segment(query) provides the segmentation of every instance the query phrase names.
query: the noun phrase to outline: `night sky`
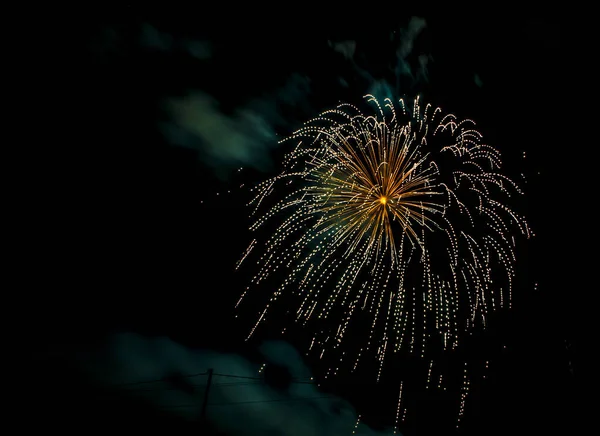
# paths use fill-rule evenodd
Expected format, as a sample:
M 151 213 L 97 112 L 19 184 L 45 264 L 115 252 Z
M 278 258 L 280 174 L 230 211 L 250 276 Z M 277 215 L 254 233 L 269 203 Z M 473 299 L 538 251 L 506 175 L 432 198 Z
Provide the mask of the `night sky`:
M 419 95 L 461 117 L 475 119 L 488 142 L 501 149 L 507 173 L 516 179 L 524 173 L 528 221 L 537 235 L 520 249 L 512 310 L 492 318 L 490 330 L 473 338 L 465 358 L 491 357 L 486 379 L 476 378 L 462 426 L 456 431 L 456 395 L 430 395 L 414 387 L 406 423 L 400 426 L 402 434 L 575 434 L 580 425 L 578 378 L 579 338 L 576 306 L 585 278 L 573 272 L 581 268 L 572 254 L 580 240 L 555 235 L 566 211 L 552 200 L 568 195 L 565 184 L 553 187 L 564 163 L 564 144 L 572 140 L 569 91 L 578 60 L 571 53 L 570 32 L 559 12 L 524 16 L 506 12 L 449 16 L 422 11 L 411 13 L 369 7 L 343 14 L 324 14 L 313 8 L 241 13 L 232 6 L 215 15 L 199 8 L 148 9 L 129 6 L 114 10 L 98 10 L 82 15 L 77 36 L 66 52 L 71 61 L 58 87 L 64 114 L 64 140 L 76 145 L 57 166 L 53 180 L 43 184 L 38 242 L 39 275 L 52 285 L 27 312 L 34 358 L 25 367 L 35 375 L 37 415 L 50 428 L 85 431 L 96 426 L 163 429 L 200 434 L 198 424 L 206 379 L 205 370 L 236 377 L 214 376 L 209 398 L 205 434 L 246 435 L 352 435 L 357 414 L 363 415 L 356 434 L 392 434 L 397 390 L 375 387 L 365 378 L 315 387 L 306 380 L 319 379 L 319 368 L 297 343 L 279 341 L 273 331 L 245 343 L 251 319 L 233 319 L 233 307 L 249 278 L 248 272 L 235 272 L 235 265 L 251 239 L 247 188 L 276 172 L 285 150 L 276 144 L 305 121 L 342 101 L 358 103 L 366 93 L 395 97 Z M 422 363 L 405 361 L 399 370 L 416 386 L 423 381 Z M 133 393 L 123 390 L 130 386 L 150 388 Z

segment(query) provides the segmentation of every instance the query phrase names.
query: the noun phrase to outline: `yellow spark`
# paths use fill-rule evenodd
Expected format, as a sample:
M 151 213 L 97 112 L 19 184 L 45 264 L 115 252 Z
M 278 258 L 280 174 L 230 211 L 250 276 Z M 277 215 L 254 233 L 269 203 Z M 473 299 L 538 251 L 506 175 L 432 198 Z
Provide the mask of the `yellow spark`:
M 371 95 L 366 100 L 377 107 L 372 115 L 346 103 L 324 112 L 282 141 L 296 142 L 285 158 L 281 173 L 256 185 L 250 205 L 255 219 L 250 228 L 254 233 L 270 226 L 271 232 L 252 241 L 237 265 L 252 263 L 258 267 L 249 289 L 280 275 L 279 283 L 268 282 L 264 288 L 273 289 L 250 332 L 250 336 L 281 306 L 299 324 L 317 326 L 309 351 L 339 360 L 330 373 L 336 375 L 348 361 L 353 372 L 368 351 L 379 360 L 378 380 L 387 358 L 403 349 L 423 356 L 432 337 L 446 350 L 456 349 L 462 336 L 480 321 L 485 325 L 489 311 L 509 306 L 515 281 L 516 244 L 514 235 L 521 234 L 528 238 L 533 234 L 525 219 L 504 202 L 524 192 L 501 171 L 501 153 L 485 142 L 471 119 L 461 120 L 415 98 L 412 106 L 400 100 L 401 111 L 395 111 L 393 101 L 386 99 L 383 106 Z M 352 321 L 359 317 L 367 320 L 357 326 Z M 240 301 L 252 292 L 246 288 Z M 368 331 L 354 333 L 364 325 Z

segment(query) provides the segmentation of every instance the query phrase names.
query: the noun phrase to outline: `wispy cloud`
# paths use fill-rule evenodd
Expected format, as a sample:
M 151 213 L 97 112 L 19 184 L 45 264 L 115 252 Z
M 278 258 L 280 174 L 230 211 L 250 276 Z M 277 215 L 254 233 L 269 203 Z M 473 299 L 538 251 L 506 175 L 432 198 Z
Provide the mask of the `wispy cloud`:
M 367 83 L 367 92 L 383 98 L 398 95 L 405 92 L 409 88 L 428 81 L 428 69 L 433 57 L 428 53 L 419 53 L 415 55 L 415 46 L 417 40 L 427 26 L 426 20 L 420 17 L 412 16 L 406 25 L 391 33 L 389 38 L 395 43 L 395 50 L 391 70 L 394 80 L 388 80 L 384 77 L 376 77 L 370 70 L 368 66 L 361 65 L 356 56 L 360 51 L 356 41 L 352 40 L 334 41 L 328 41 L 328 45 L 335 51 L 340 54 L 349 62 L 352 72 L 356 74 Z M 409 60 L 414 56 L 417 62 Z M 342 78 L 341 83 L 348 82 Z
M 275 131 L 277 127 L 287 126 L 288 122 L 281 116 L 281 109 L 293 106 L 301 106 L 306 100 L 309 93 L 309 82 L 304 76 L 292 75 L 282 87 L 250 101 L 236 109 L 234 113 L 226 113 L 222 111 L 218 100 L 202 90 L 191 90 L 185 97 L 174 97 L 166 99 L 165 106 L 170 117 L 170 121 L 164 124 L 162 130 L 168 140 L 173 144 L 199 150 L 202 160 L 213 166 L 217 174 L 225 177 L 236 167 L 249 166 L 262 170 L 269 169 L 271 164 L 270 157 L 270 149 L 278 144 Z
M 202 60 L 207 60 L 211 58 L 213 53 L 211 44 L 207 41 L 193 39 L 180 37 L 176 38 L 170 34 L 162 31 L 147 23 L 142 25 L 140 33 L 140 43 L 142 47 L 159 51 L 183 51 L 196 58 Z
M 207 375 L 187 376 L 205 372 L 210 368 L 214 369 L 206 416 L 215 427 L 232 435 L 331 436 L 352 434 L 357 420 L 357 413 L 346 400 L 320 391 L 315 384 L 310 383 L 311 373 L 296 350 L 286 342 L 278 341 L 265 342 L 260 349 L 265 363 L 280 368 L 289 378 L 279 376 L 280 384 L 265 382 L 260 373 L 261 365 L 236 354 L 230 354 L 207 350 L 190 349 L 165 337 L 145 337 L 130 332 L 114 335 L 109 342 L 85 359 L 78 359 L 82 368 L 97 384 L 114 386 L 122 395 L 141 399 L 162 411 L 167 411 L 185 420 L 193 421 L 198 419 L 204 396 L 204 386 L 207 381 Z M 354 434 L 363 435 L 384 435 L 392 432 L 377 432 L 361 423 Z

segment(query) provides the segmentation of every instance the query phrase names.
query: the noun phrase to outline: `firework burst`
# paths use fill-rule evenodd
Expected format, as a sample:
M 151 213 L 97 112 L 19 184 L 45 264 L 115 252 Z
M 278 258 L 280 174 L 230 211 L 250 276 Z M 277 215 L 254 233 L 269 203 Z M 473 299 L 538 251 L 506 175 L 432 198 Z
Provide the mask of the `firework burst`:
M 322 357 L 326 350 L 338 350 L 337 354 L 354 371 L 368 352 L 374 353 L 379 366 L 378 380 L 386 357 L 401 350 L 424 355 L 429 343 L 438 343 L 445 349 L 457 348 L 461 336 L 477 323 L 485 324 L 488 313 L 501 307 L 509 307 L 515 274 L 515 233 L 529 237 L 530 231 L 526 221 L 506 204 L 508 199 L 523 193 L 512 180 L 500 172 L 502 163 L 500 152 L 483 141 L 472 120 L 462 120 L 428 104 L 423 107 L 417 97 L 408 107 L 402 99 L 397 106 L 387 98 L 382 104 L 369 94 L 367 101 L 374 110 L 372 115 L 363 114 L 357 107 L 345 104 L 324 112 L 283 141 L 295 141 L 295 146 L 286 156 L 280 174 L 257 185 L 251 202 L 253 222 L 251 231 L 276 227 L 263 241 L 253 240 L 237 266 L 258 250 L 257 272 L 238 303 L 257 285 L 277 277 L 285 277 L 276 284 L 269 282 L 272 290 L 250 331 L 249 337 L 279 309 L 290 314 L 285 318 L 304 325 L 313 324 L 315 332 L 310 348 Z

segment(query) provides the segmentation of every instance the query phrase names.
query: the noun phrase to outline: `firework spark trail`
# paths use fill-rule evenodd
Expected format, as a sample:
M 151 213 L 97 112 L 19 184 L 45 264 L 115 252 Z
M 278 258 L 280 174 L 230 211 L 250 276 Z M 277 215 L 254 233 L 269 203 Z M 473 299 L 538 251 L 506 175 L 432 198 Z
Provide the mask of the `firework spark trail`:
M 284 141 L 298 141 L 294 149 L 286 155 L 282 173 L 254 187 L 252 231 L 259 231 L 269 223 L 276 224 L 276 230 L 261 243 L 253 241 L 240 262 L 260 251 L 261 255 L 251 288 L 284 269 L 285 279 L 272 293 L 250 333 L 250 337 L 261 323 L 268 322 L 272 307 L 285 295 L 285 308 L 289 309 L 290 300 L 297 303 L 295 321 L 318 326 L 314 340 L 322 356 L 326 348 L 339 349 L 346 338 L 366 338 L 356 348 L 353 371 L 366 350 L 375 353 L 380 378 L 385 357 L 406 347 L 423 355 L 429 339 L 437 335 L 446 350 L 457 347 L 462 334 L 479 320 L 485 325 L 488 313 L 498 307 L 510 306 L 516 258 L 514 232 L 530 237 L 530 230 L 524 218 L 503 202 L 523 193 L 512 180 L 500 172 L 502 164 L 500 151 L 484 143 L 472 120 L 462 120 L 428 104 L 424 109 L 416 97 L 411 107 L 401 100 L 399 111 L 388 98 L 383 106 L 370 94 L 366 100 L 375 106 L 375 115 L 364 115 L 355 105 L 343 104 L 312 119 Z M 369 335 L 348 336 L 356 318 L 362 318 Z

